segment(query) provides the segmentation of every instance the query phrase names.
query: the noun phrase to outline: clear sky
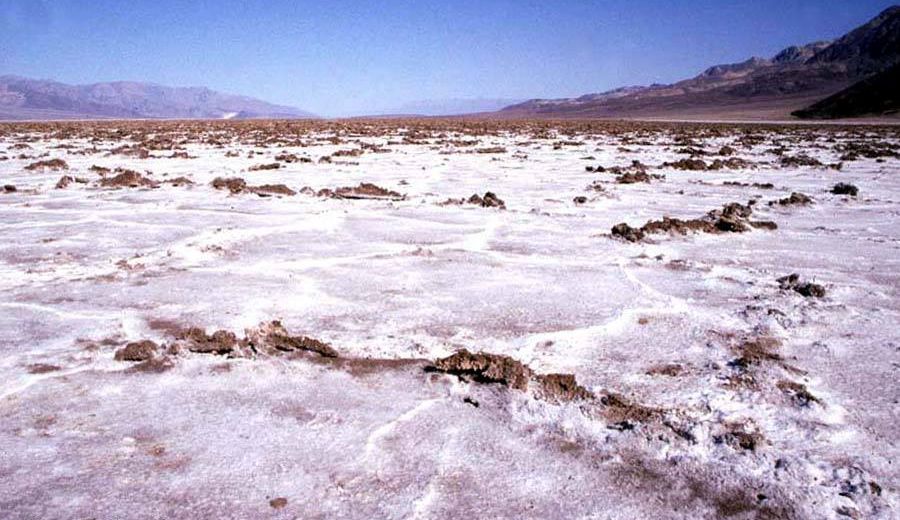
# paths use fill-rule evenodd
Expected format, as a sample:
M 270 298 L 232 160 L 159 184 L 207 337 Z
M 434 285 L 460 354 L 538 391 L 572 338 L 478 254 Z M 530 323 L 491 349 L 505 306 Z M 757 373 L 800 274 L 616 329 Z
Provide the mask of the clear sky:
M 524 98 L 573 96 L 632 84 L 665 83 L 691 76 L 713 64 L 740 61 L 752 55 L 768 56 L 789 45 L 834 38 L 870 19 L 897 0 L 679 0 L 538 1 L 520 0 L 373 1 L 333 0 L 207 0 L 0 0 L 0 73 L 79 83 L 119 80 L 149 81 L 174 86 L 203 86 L 299 107 L 326 116 L 374 113 L 415 100 L 457 98 Z

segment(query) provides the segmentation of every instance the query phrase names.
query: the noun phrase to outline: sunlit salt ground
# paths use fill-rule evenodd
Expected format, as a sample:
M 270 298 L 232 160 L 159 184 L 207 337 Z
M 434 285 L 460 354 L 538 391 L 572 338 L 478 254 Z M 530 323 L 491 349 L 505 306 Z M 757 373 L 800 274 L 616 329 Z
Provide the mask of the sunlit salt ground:
M 108 152 L 133 138 L 91 138 L 90 131 L 54 138 L 52 127 L 6 127 L 0 139 L 0 183 L 18 188 L 0 196 L 0 518 L 896 518 L 900 513 L 900 416 L 900 158 L 841 160 L 840 143 L 877 141 L 897 149 L 897 130 L 758 128 L 759 142 L 739 144 L 744 128 L 709 134 L 702 126 L 576 130 L 563 126 L 535 137 L 526 127 L 473 136 L 445 129 L 403 144 L 406 128 L 399 122 L 375 135 L 346 134 L 332 145 L 333 128 L 310 128 L 298 142 L 265 146 L 224 126 L 180 134 L 190 158 L 167 158 L 169 149 L 142 160 Z M 329 342 L 343 357 L 422 360 L 350 371 L 303 355 L 244 359 L 181 352 L 165 372 L 139 372 L 112 357 L 125 342 L 147 339 L 172 344 L 170 325 L 236 332 L 279 318 L 288 330 Z M 574 402 L 558 404 L 512 389 L 424 371 L 426 363 L 464 348 L 512 356 L 539 373 L 568 372 L 593 393 L 616 392 L 643 406 L 664 410 L 663 418 L 622 427 Z M 778 229 L 721 234 L 654 235 L 632 244 L 608 236 L 614 223 L 640 224 L 666 216 L 694 219 L 729 202 L 759 198 L 752 218 L 777 222 Z M 212 189 L 213 178 L 236 176 L 254 185 L 282 183 L 297 191 L 372 183 L 407 195 L 405 200 L 344 200 L 304 194 L 267 198 Z M 680 132 L 711 154 L 727 143 L 756 168 L 686 171 L 659 165 L 682 158 Z M 99 187 L 91 165 L 132 168 L 158 181 L 185 175 L 195 185 L 112 189 Z M 745 372 L 732 364 L 741 340 L 776 337 L 781 361 L 762 363 Z M 648 183 L 615 184 L 615 174 L 587 172 L 585 166 L 627 166 L 635 159 L 664 177 Z M 827 288 L 822 299 L 779 288 L 776 278 L 793 273 Z M 497 193 L 508 209 L 439 203 L 487 191 Z M 824 166 L 782 166 L 773 147 L 817 158 Z M 312 163 L 285 163 L 277 170 L 247 171 L 285 152 L 312 159 Z M 752 450 L 721 439 L 732 425 L 740 425 L 758 440 Z M 380 144 L 389 151 L 318 161 L 336 151 L 359 148 L 359 143 Z M 796 190 L 813 198 L 809 206 L 768 206 Z M 68 171 L 24 170 L 35 161 L 55 158 L 66 160 Z M 786 381 L 803 385 L 816 400 L 802 403 L 779 385 Z M 853 183 L 861 190 L 856 198 L 829 193 L 835 182 Z M 63 174 L 89 181 L 54 189 Z M 772 190 L 723 182 L 774 183 Z M 486 147 L 505 147 L 503 153 L 464 153 Z M 667 375 L 654 368 L 673 364 L 681 371 Z M 605 191 L 586 190 L 596 180 Z

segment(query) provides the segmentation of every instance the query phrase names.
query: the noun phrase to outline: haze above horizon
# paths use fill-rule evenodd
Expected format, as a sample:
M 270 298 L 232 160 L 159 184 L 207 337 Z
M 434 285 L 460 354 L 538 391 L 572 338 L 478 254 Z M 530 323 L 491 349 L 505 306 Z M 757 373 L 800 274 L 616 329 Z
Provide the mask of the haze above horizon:
M 195 2 L 189 5 L 169 0 L 151 2 L 77 1 L 2 0 L 0 6 L 0 72 L 78 84 L 120 80 L 143 81 L 175 86 L 201 86 L 302 108 L 327 117 L 384 113 L 427 100 L 506 98 L 517 99 L 576 96 L 628 85 L 672 82 L 692 76 L 711 65 L 771 55 L 787 46 L 834 38 L 867 21 L 895 1 L 758 1 L 726 6 L 714 1 L 648 2 L 608 1 L 558 3 L 501 1 L 479 2 L 390 1 L 379 3 L 348 1 Z

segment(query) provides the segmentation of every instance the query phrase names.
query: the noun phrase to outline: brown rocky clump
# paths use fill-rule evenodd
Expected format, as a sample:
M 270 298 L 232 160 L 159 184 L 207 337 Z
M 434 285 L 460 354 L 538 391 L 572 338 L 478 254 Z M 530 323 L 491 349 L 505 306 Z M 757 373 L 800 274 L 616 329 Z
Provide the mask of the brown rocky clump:
M 725 186 L 730 186 L 751 187 L 761 189 L 773 189 L 775 184 L 769 183 L 748 183 L 732 181 L 726 181 L 722 183 Z
M 776 338 L 766 337 L 758 337 L 741 343 L 735 349 L 739 356 L 728 364 L 734 368 L 745 369 L 768 362 L 779 362 L 783 361 L 783 357 L 775 351 L 781 344 Z
M 483 197 L 477 194 L 473 194 L 466 202 L 470 204 L 477 205 L 484 207 L 495 207 L 501 209 L 505 209 L 505 202 L 492 192 L 486 192 Z
M 371 183 L 361 183 L 355 187 L 341 187 L 333 190 L 325 188 L 319 191 L 317 195 L 321 197 L 327 197 L 341 199 L 372 199 L 395 200 L 404 200 L 405 196 L 397 192 L 383 188 Z
M 166 183 L 171 184 L 174 186 L 181 186 L 183 185 L 190 186 L 194 184 L 192 180 L 184 176 L 180 176 L 175 178 L 164 181 Z
M 603 405 L 603 414 L 612 424 L 611 429 L 628 430 L 634 429 L 634 422 L 647 422 L 653 420 L 661 415 L 661 411 L 657 409 L 648 407 L 638 404 L 632 402 L 620 394 L 612 392 L 608 392 L 600 397 L 600 404 Z
M 590 399 L 594 397 L 593 393 L 577 383 L 575 376 L 571 374 L 564 374 L 555 373 L 535 376 L 540 385 L 540 394 L 545 398 L 552 401 L 562 401 L 585 400 Z
M 362 149 L 341 149 L 343 150 L 338 150 L 331 154 L 332 157 L 359 157 L 364 153 Z
M 148 340 L 141 341 L 133 342 L 129 343 L 124 347 L 115 352 L 114 359 L 117 361 L 142 362 L 151 359 L 160 347 L 155 342 Z
M 287 163 L 294 163 L 299 162 L 310 163 L 313 161 L 307 157 L 298 157 L 297 155 L 289 153 L 283 153 L 276 156 L 274 160 Z
M 583 196 L 577 196 L 573 198 L 573 202 L 576 204 L 584 204 L 588 201 L 587 197 Z
M 230 354 L 237 350 L 239 346 L 239 342 L 235 334 L 231 332 L 223 330 L 219 330 L 208 336 L 203 329 L 197 327 L 193 327 L 181 332 L 176 338 L 184 342 L 187 349 L 192 352 L 223 355 Z
M 69 168 L 67 163 L 64 160 L 57 158 L 34 162 L 24 167 L 24 169 L 29 171 L 42 170 L 60 170 Z
M 480 383 L 497 383 L 521 391 L 527 390 L 531 381 L 535 382 L 537 395 L 549 401 L 560 402 L 589 399 L 595 397 L 590 391 L 578 384 L 575 377 L 570 374 L 536 374 L 526 365 L 508 356 L 485 353 L 473 353 L 463 349 L 450 356 L 436 360 L 433 365 L 426 366 L 426 370 L 446 373 L 473 380 Z
M 790 196 L 785 198 L 780 199 L 776 201 L 770 201 L 768 205 L 779 205 L 783 206 L 798 205 L 808 205 L 812 203 L 812 199 L 808 196 L 802 193 L 798 192 L 792 192 Z
M 274 195 L 280 195 L 291 196 L 296 195 L 296 192 L 283 184 L 266 184 L 251 188 L 253 192 L 262 197 L 266 197 Z
M 662 167 L 667 167 L 681 170 L 704 171 L 708 169 L 707 163 L 701 159 L 688 158 L 684 158 L 674 162 L 667 162 L 663 163 Z
M 620 223 L 613 226 L 611 230 L 612 236 L 620 238 L 630 242 L 637 242 L 643 240 L 646 235 L 642 228 L 635 228 L 625 223 Z
M 776 387 L 789 395 L 796 404 L 803 407 L 809 406 L 812 403 L 822 403 L 819 399 L 809 392 L 805 385 L 793 381 L 785 380 L 781 380 L 776 383 Z
M 217 177 L 210 183 L 213 188 L 220 190 L 226 189 L 233 194 L 237 194 L 247 190 L 247 183 L 242 178 L 234 177 L 229 178 Z
M 270 499 L 269 504 L 273 509 L 281 509 L 287 506 L 288 502 L 287 498 L 281 497 Z
M 780 162 L 783 167 L 808 166 L 822 166 L 822 162 L 803 153 L 792 156 L 781 156 Z
M 634 172 L 627 172 L 620 175 L 616 177 L 616 183 L 621 184 L 650 183 L 651 179 L 650 175 L 643 171 L 638 171 Z
M 164 372 L 174 367 L 174 363 L 170 357 L 164 355 L 162 356 L 155 356 L 134 365 L 128 370 L 133 372 L 156 373 Z
M 715 159 L 709 164 L 708 169 L 710 170 L 733 169 L 741 169 L 755 167 L 754 163 L 738 157 L 731 157 L 725 160 L 719 159 Z
M 530 368 L 509 356 L 485 353 L 472 353 L 465 348 L 448 357 L 435 360 L 432 370 L 470 378 L 481 383 L 499 383 L 518 390 L 526 390 L 533 373 Z
M 17 187 L 13 185 L 9 184 L 7 184 L 3 186 L 3 192 L 6 193 L 12 193 L 17 192 Z
M 724 156 L 728 156 L 733 155 L 736 151 L 735 149 L 730 146 L 726 145 L 724 145 L 719 149 L 718 154 L 719 155 Z
M 751 430 L 750 425 L 741 423 L 728 423 L 724 425 L 724 431 L 713 436 L 713 440 L 718 444 L 726 444 L 730 446 L 734 449 L 738 449 L 750 451 L 754 451 L 763 444 L 764 439 L 761 434 Z
M 261 324 L 255 329 L 247 331 L 247 340 L 252 348 L 258 351 L 264 351 L 270 349 L 281 352 L 305 351 L 315 353 L 328 358 L 335 358 L 339 356 L 338 352 L 328 344 L 314 338 L 303 336 L 291 336 L 278 319 L 273 321 Z
M 720 209 L 711 211 L 705 216 L 701 218 L 687 220 L 665 217 L 660 220 L 649 221 L 640 228 L 634 228 L 623 222 L 612 227 L 611 232 L 612 236 L 631 242 L 637 242 L 643 240 L 648 234 L 663 233 L 675 233 L 684 235 L 690 232 L 713 233 L 736 233 L 748 231 L 752 227 L 771 229 L 778 228 L 774 222 L 764 221 L 750 221 L 753 202 L 747 204 L 733 203 L 727 204 Z
M 116 175 L 108 178 L 104 178 L 100 180 L 100 185 L 104 187 L 121 188 L 150 187 L 154 188 L 159 186 L 159 183 L 148 178 L 135 171 L 122 168 L 116 168 Z
M 675 363 L 671 363 L 669 364 L 662 364 L 651 366 L 646 372 L 647 375 L 655 376 L 659 375 L 660 376 L 677 377 L 683 373 L 684 369 L 682 365 Z
M 89 181 L 83 178 L 66 175 L 63 175 L 58 181 L 55 186 L 56 189 L 63 189 L 69 186 L 72 182 L 85 184 Z
M 855 197 L 858 195 L 858 188 L 854 185 L 846 183 L 839 183 L 832 186 L 831 193 L 839 195 L 847 195 Z
M 28 365 L 27 369 L 30 374 L 41 374 L 53 372 L 61 370 L 61 367 L 55 365 L 40 363 Z
M 248 185 L 244 179 L 236 177 L 228 178 L 216 177 L 211 184 L 213 188 L 221 190 L 227 189 L 231 194 L 250 193 L 254 193 L 261 197 L 268 197 L 274 195 L 282 195 L 291 196 L 297 193 L 283 184 L 268 184 L 257 186 Z
M 254 165 L 248 168 L 248 171 L 254 171 L 273 170 L 281 168 L 281 164 L 277 162 L 272 163 Z
M 801 282 L 799 275 L 793 272 L 792 274 L 778 278 L 776 281 L 779 283 L 779 287 L 783 290 L 792 290 L 806 297 L 815 297 L 820 298 L 826 296 L 826 291 L 823 286 L 810 282 Z

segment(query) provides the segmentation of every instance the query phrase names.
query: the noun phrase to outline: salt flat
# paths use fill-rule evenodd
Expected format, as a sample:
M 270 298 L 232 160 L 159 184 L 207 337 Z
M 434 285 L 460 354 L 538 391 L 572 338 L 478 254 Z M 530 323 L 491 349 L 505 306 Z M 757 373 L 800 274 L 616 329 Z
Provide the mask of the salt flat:
M 452 518 L 893 518 L 898 514 L 900 385 L 900 133 L 896 127 L 399 120 L 338 122 L 178 122 L 26 124 L 0 125 L 0 183 L 9 185 L 0 198 L 0 507 L 3 518 Z M 475 373 L 455 375 L 431 366 L 463 348 L 518 361 L 535 375 L 525 389 Z M 274 319 L 288 331 L 329 344 L 339 357 L 323 357 L 306 349 L 256 348 L 253 332 Z M 692 231 L 649 232 L 633 243 L 610 232 L 620 222 L 636 229 L 663 216 L 696 221 Z M 249 341 L 217 353 L 200 352 L 185 330 L 228 331 Z M 548 396 L 540 391 L 541 374 L 572 374 L 588 396 Z M 142 339 L 161 345 L 149 361 L 116 361 L 115 352 Z M 726 223 L 706 214 L 734 201 L 753 214 Z M 826 291 L 809 297 L 777 279 L 793 273 Z M 213 187 L 213 180 L 240 177 L 247 184 L 234 192 Z M 506 208 L 466 201 L 494 192 Z M 812 199 L 806 204 L 778 204 L 796 191 Z M 859 188 L 856 196 L 830 192 L 840 182 Z M 365 182 L 386 190 L 336 191 Z M 254 189 L 262 185 L 284 185 L 287 191 Z

